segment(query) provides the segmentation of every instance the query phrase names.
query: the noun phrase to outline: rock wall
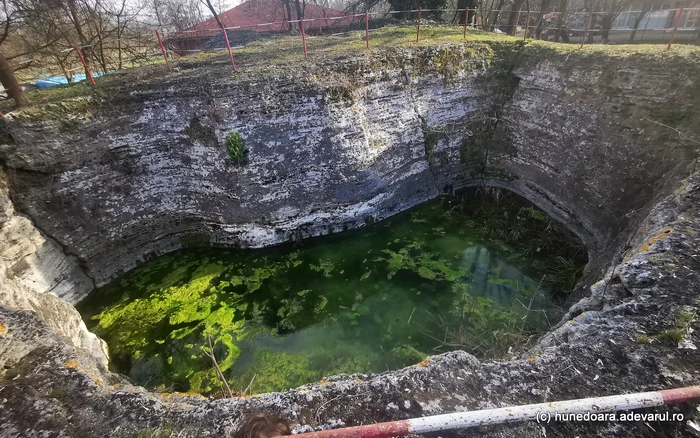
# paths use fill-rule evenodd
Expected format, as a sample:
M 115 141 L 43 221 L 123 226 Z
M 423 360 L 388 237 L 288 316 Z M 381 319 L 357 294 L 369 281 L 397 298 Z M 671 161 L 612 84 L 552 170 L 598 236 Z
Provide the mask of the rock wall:
M 437 111 L 428 118 L 428 128 L 440 134 L 431 154 L 439 185 L 457 187 L 478 183 L 505 187 L 529 199 L 569 226 L 588 246 L 593 256 L 624 244 L 629 232 L 627 228 L 631 220 L 643 218 L 654 200 L 671 190 L 680 175 L 686 175 L 694 169 L 697 145 L 676 133 L 678 119 L 683 122 L 683 130 L 697 135 L 700 130 L 690 122 L 693 110 L 700 102 L 700 95 L 692 75 L 697 66 L 669 58 L 669 63 L 641 54 L 618 58 L 597 53 L 569 53 L 561 56 L 546 52 L 528 54 L 503 66 L 494 61 L 490 75 L 500 77 L 482 85 L 489 90 L 486 98 L 495 104 L 490 113 L 460 120 Z M 471 164 L 480 158 L 479 141 L 490 143 L 481 171 L 475 172 Z M 499 118 L 491 130 L 483 128 L 483 116 Z M 501 50 L 501 56 L 518 57 L 516 49 Z M 671 119 L 674 126 L 662 126 Z
M 108 360 L 106 344 L 95 335 L 89 332 L 77 311 L 67 301 L 74 300 L 90 292 L 94 288 L 94 284 L 84 273 L 74 257 L 67 256 L 59 246 L 36 229 L 28 218 L 16 212 L 8 195 L 7 179 L 4 173 L 0 171 L 0 304 L 9 308 L 33 311 L 55 332 L 64 337 L 77 347 L 86 349 L 91 356 L 106 367 Z M 16 346 L 6 344 L 5 349 L 0 348 L 0 370 L 14 357 L 22 356 L 13 350 Z
M 55 109 L 31 110 L 6 116 L 0 156 L 11 172 L 11 189 L 18 208 L 40 228 L 77 259 L 99 286 L 151 256 L 194 244 L 260 247 L 360 226 L 395 214 L 447 190 L 485 182 L 515 190 L 567 224 L 586 242 L 594 259 L 623 243 L 627 224 L 669 182 L 674 183 L 693 157 L 673 131 L 652 122 L 666 110 L 689 111 L 700 93 L 690 93 L 698 67 L 685 58 L 680 65 L 690 71 L 687 79 L 671 80 L 670 72 L 659 73 L 663 55 L 652 64 L 643 56 L 613 59 L 604 54 L 575 56 L 537 52 L 515 44 L 493 54 L 488 47 L 457 45 L 378 52 L 366 57 L 337 60 L 331 69 L 326 59 L 314 74 L 269 72 L 233 80 L 216 67 L 204 78 L 202 70 L 187 70 L 146 83 L 131 83 L 128 73 L 92 99 L 64 102 L 60 108 L 83 116 L 58 116 Z M 228 157 L 225 146 L 228 133 L 239 132 L 249 151 L 249 165 L 235 166 Z M 69 299 L 74 303 L 85 296 L 77 291 Z M 484 144 L 505 144 L 483 152 Z
M 32 437 L 55 436 L 83 437 L 124 436 L 230 437 L 245 416 L 260 411 L 277 413 L 291 422 L 294 433 L 460 411 L 654 390 L 700 384 L 697 366 L 700 361 L 698 316 L 700 301 L 700 173 L 696 173 L 653 209 L 632 239 L 632 246 L 621 263 L 615 265 L 592 288 L 591 295 L 575 305 L 565 319 L 528 352 L 509 361 L 483 363 L 461 350 L 430 358 L 419 365 L 377 375 L 342 375 L 282 393 L 216 400 L 190 394 L 150 393 L 128 384 L 122 377 L 108 372 L 97 360 L 55 334 L 34 313 L 0 308 L 0 371 L 0 437 Z M 700 415 L 693 403 L 648 409 L 641 413 L 684 414 L 684 421 L 586 422 L 526 422 L 480 428 L 475 431 L 441 431 L 443 437 L 462 437 L 473 432 L 484 437 L 561 437 L 584 436 L 627 437 L 665 437 L 694 436 Z

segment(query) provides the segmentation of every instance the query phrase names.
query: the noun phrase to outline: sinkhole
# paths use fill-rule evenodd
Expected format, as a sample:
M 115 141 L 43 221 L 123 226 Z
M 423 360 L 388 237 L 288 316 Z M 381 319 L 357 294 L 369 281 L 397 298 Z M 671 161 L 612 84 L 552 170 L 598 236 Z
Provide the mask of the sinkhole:
M 516 195 L 496 189 L 479 188 L 443 196 L 362 229 L 267 249 L 189 248 L 155 258 L 94 292 L 78 307 L 88 327 L 108 343 L 112 367 L 146 388 L 170 391 L 189 391 L 212 395 L 224 390 L 223 378 L 234 393 L 260 393 L 285 390 L 341 373 L 378 373 L 419 363 L 431 355 L 461 348 L 483 359 L 506 358 L 528 345 L 562 316 L 568 292 L 573 289 L 587 260 L 585 248 L 573 234 L 536 207 Z

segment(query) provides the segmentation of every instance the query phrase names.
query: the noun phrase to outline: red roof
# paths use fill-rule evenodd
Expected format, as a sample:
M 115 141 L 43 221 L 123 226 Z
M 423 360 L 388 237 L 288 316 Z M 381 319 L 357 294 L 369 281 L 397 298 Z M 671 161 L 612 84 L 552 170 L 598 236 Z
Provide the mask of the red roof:
M 225 28 L 243 28 L 256 31 L 288 30 L 286 13 L 282 4 L 279 0 L 249 0 L 239 5 L 218 15 Z M 343 16 L 342 12 L 331 8 L 324 8 L 311 4 L 307 4 L 304 13 L 304 25 L 308 28 L 326 27 L 332 25 L 347 24 L 352 21 L 352 17 L 341 19 L 330 19 Z M 213 30 L 220 31 L 216 21 L 213 17 L 184 31 L 191 32 L 201 35 L 202 31 Z M 292 20 L 298 20 L 296 11 L 292 3 L 291 9 Z M 261 26 L 270 23 L 274 24 Z

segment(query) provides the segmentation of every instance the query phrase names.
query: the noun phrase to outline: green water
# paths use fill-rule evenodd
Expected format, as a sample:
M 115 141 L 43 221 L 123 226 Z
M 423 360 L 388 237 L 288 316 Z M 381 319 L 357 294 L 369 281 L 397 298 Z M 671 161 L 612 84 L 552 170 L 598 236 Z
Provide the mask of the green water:
M 422 362 L 426 356 L 460 348 L 485 358 L 502 357 L 512 348 L 517 350 L 534 335 L 548 328 L 548 320 L 560 314 L 554 294 L 572 287 L 586 259 L 579 244 L 545 215 L 514 196 L 501 194 L 498 200 L 470 192 L 436 199 L 366 229 L 265 250 L 188 249 L 154 259 L 93 294 L 79 307 L 88 326 L 108 343 L 114 367 L 136 383 L 151 388 L 208 393 L 223 388 L 210 358 L 210 341 L 218 365 L 233 391 L 256 393 L 288 389 L 339 373 L 380 372 Z

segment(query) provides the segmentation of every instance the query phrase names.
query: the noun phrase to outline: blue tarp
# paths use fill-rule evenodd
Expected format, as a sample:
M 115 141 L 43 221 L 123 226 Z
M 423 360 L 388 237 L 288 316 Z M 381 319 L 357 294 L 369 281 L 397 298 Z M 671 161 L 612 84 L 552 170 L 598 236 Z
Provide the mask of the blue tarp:
M 55 86 L 69 84 L 65 76 L 48 76 L 38 80 L 34 83 L 39 88 L 46 88 Z M 81 73 L 79 74 L 74 74 L 73 77 L 75 83 L 80 82 L 86 79 L 86 73 Z M 102 72 L 92 72 L 93 77 L 98 77 L 102 75 Z

